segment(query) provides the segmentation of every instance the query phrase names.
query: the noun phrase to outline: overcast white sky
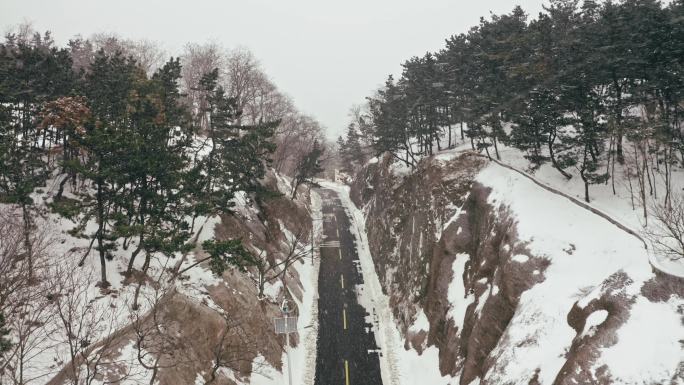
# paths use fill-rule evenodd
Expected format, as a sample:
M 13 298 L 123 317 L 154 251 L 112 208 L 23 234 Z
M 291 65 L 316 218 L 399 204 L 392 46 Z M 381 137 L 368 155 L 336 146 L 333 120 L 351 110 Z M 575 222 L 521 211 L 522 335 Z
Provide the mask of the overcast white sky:
M 317 119 L 326 126 L 330 137 L 334 137 L 345 129 L 349 107 L 358 104 L 383 82 L 389 73 L 400 73 L 400 63 L 412 56 L 441 49 L 447 36 L 465 31 L 478 22 L 480 16 L 509 11 L 518 3 L 533 17 L 540 11 L 544 0 L 340 0 L 333 2 L 325 0 L 115 0 L 0 0 L 0 27 L 3 31 L 25 20 L 31 21 L 38 30 L 51 30 L 57 42 L 62 44 L 77 33 L 86 36 L 96 32 L 114 32 L 126 38 L 145 38 L 159 42 L 172 54 L 177 55 L 185 43 L 213 40 L 227 47 L 246 46 L 259 58 L 264 69 L 281 90 L 293 97 L 299 109 Z

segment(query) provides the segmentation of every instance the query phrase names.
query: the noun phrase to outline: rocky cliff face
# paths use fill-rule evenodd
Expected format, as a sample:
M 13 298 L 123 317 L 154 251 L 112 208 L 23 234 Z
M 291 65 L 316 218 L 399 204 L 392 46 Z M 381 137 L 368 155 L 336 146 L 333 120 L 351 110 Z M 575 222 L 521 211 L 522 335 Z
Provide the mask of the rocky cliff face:
M 573 241 L 574 234 L 565 234 L 563 213 L 555 213 L 562 224 L 548 223 L 547 228 L 557 228 L 559 241 L 551 247 L 541 247 L 545 233 L 531 234 L 527 225 L 525 237 L 519 235 L 519 225 L 537 221 L 511 209 L 510 202 L 501 199 L 507 192 L 486 187 L 488 174 L 482 175 L 487 161 L 473 154 L 463 153 L 454 157 L 424 159 L 410 174 L 395 168 L 388 157 L 367 166 L 356 176 L 351 191 L 352 200 L 365 212 L 369 245 L 384 291 L 389 297 L 395 321 L 405 339 L 405 348 L 420 351 L 431 345 L 439 348 L 439 369 L 446 383 L 515 384 L 642 383 L 639 377 L 606 364 L 610 358 L 602 349 L 625 349 L 627 342 L 618 343 L 618 330 L 633 313 L 632 304 L 642 300 L 665 305 L 660 309 L 673 321 L 674 333 L 668 343 L 667 369 L 652 377 L 671 381 L 682 380 L 682 355 L 676 353 L 683 327 L 677 328 L 677 320 L 683 320 L 682 282 L 652 274 L 642 250 L 622 261 L 613 259 L 614 249 L 605 250 Z M 609 258 L 614 264 L 595 268 L 606 270 L 589 281 L 579 272 L 561 268 L 564 263 L 585 264 L 593 258 Z M 558 298 L 544 292 L 544 286 L 558 288 Z M 571 218 L 580 228 L 585 220 L 594 221 L 592 217 Z M 598 222 L 596 231 L 601 232 L 608 223 Z M 555 261 L 554 273 L 546 274 Z M 421 326 L 425 317 L 430 327 Z M 517 198 L 535 200 L 535 196 Z
M 427 345 L 436 345 L 440 351 L 440 369 L 443 374 L 462 375 L 462 383 L 466 384 L 485 373 L 488 366 L 486 358 L 499 341 L 514 312 L 522 292 L 543 278 L 544 260 L 534 258 L 516 236 L 515 223 L 505 206 L 494 207 L 486 201 L 490 190 L 473 180 L 486 161 L 468 153 L 446 162 L 434 159 L 420 163 L 418 169 L 405 177 L 393 175 L 389 166 L 389 159 L 365 170 L 355 181 L 351 194 L 358 205 L 366 207 L 369 244 L 386 291 L 390 297 L 394 315 L 410 345 L 419 351 Z M 454 277 L 452 267 L 455 262 L 462 265 L 462 283 L 461 298 L 449 298 L 449 287 Z M 420 312 L 424 312 L 430 324 L 429 331 L 409 332 Z M 451 317 L 452 301 L 466 301 L 469 293 L 476 299 L 460 307 L 458 318 Z M 511 261 L 512 255 L 527 255 L 536 269 Z M 501 294 L 488 300 L 494 286 Z
M 258 299 L 258 290 L 252 278 L 257 274 L 251 269 L 246 274 L 230 268 L 221 278 L 206 286 L 200 297 L 192 297 L 182 294 L 178 295 L 164 307 L 164 313 L 174 325 L 178 325 L 184 338 L 182 351 L 191 359 L 187 365 L 173 365 L 160 372 L 161 384 L 194 383 L 198 376 L 203 378 L 199 383 L 232 384 L 256 382 L 258 376 L 272 369 L 283 371 L 284 336 L 275 334 L 272 318 L 282 316 L 279 307 L 282 300 L 289 297 L 280 282 L 285 282 L 288 292 L 294 297 L 293 306 L 302 302 L 304 286 L 310 283 L 302 281 L 297 268 L 304 262 L 298 261 L 283 281 L 277 280 L 271 283 L 266 298 Z M 265 252 L 276 262 L 289 252 L 290 242 L 287 237 L 300 231 L 306 235 L 301 242 L 308 242 L 311 220 L 308 210 L 309 194 L 305 191 L 296 203 L 285 196 L 269 198 L 259 202 L 239 202 L 235 215 L 224 215 L 213 231 L 218 239 L 242 239 L 244 244 Z M 217 371 L 216 379 L 212 381 L 212 368 L 219 350 L 226 367 Z M 300 336 L 296 334 L 290 337 L 291 344 L 296 347 L 301 344 Z M 267 185 L 277 191 L 276 180 L 268 178 Z
M 273 328 L 273 318 L 281 315 L 279 308 L 280 303 L 284 298 L 294 299 L 293 306 L 303 303 L 303 291 L 308 285 L 298 273 L 304 261 L 298 261 L 284 278 L 270 283 L 265 298 L 259 299 L 255 282 L 256 272 L 251 269 L 245 274 L 232 268 L 212 285 L 206 285 L 205 299 L 182 297 L 174 300 L 167 314 L 184 330 L 181 334 L 189 337 L 185 341 L 188 351 L 197 357 L 192 368 L 176 366 L 162 372 L 162 383 L 193 383 L 199 375 L 203 381 L 212 381 L 211 373 L 217 350 L 222 348 L 221 357 L 232 370 L 221 369 L 213 383 L 221 384 L 258 383 L 258 376 L 266 374 L 272 378 L 275 373 L 271 369 L 281 372 L 283 368 L 282 356 L 285 342 L 283 335 L 276 335 Z M 293 234 L 303 233 L 302 243 L 310 242 L 309 238 L 311 221 L 309 191 L 304 191 L 296 202 L 285 196 L 267 198 L 258 202 L 239 202 L 234 215 L 224 215 L 213 231 L 218 239 L 240 239 L 253 250 L 263 250 L 275 263 L 289 253 Z M 278 192 L 277 175 L 271 174 L 266 181 L 266 187 Z M 290 337 L 290 343 L 296 347 L 302 344 L 300 336 L 296 334 Z M 187 381 L 177 382 L 179 378 L 187 378 Z M 208 311 L 207 306 L 220 311 Z M 286 283 L 288 294 L 281 282 Z

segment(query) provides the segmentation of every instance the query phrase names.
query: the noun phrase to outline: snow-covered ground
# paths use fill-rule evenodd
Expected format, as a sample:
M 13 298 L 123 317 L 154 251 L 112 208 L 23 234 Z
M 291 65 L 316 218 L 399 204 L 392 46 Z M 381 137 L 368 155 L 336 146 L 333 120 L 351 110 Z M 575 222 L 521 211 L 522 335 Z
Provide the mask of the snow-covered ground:
M 152 255 L 147 282 L 141 286 L 137 310 L 132 308 L 134 294 L 138 284 L 125 281 L 126 277 L 122 273 L 126 270 L 130 256 L 137 246 L 134 239 L 125 251 L 120 241 L 113 253 L 113 259 L 107 262 L 108 281 L 112 284 L 106 291 L 94 286 L 100 276 L 100 265 L 97 251 L 93 248 L 85 259 L 83 266 L 77 266 L 88 248 L 90 240 L 72 236 L 69 232 L 76 223 L 44 209 L 43 202 L 49 202 L 59 183 L 58 179 L 51 179 L 44 190 L 35 193 L 33 197 L 45 214 L 35 218 L 36 226 L 49 244 L 46 253 L 49 261 L 60 261 L 57 267 L 82 288 L 79 308 L 75 312 L 82 312 L 87 306 L 93 318 L 102 318 L 102 322 L 87 335 L 88 341 L 97 342 L 110 335 L 120 335 L 137 315 L 144 316 L 164 292 L 174 290 L 201 305 L 222 313 L 223 309 L 213 300 L 209 289 L 225 283 L 222 279 L 216 276 L 204 265 L 197 265 L 185 271 L 203 257 L 201 250 L 196 249 L 183 256 L 178 254 L 171 258 L 158 254 Z M 299 310 L 299 344 L 290 351 L 293 375 L 298 383 L 313 384 L 317 332 L 316 321 L 318 263 L 312 265 L 308 258 L 305 262 L 296 262 L 292 267 L 302 284 L 301 297 L 295 296 Z M 31 341 L 30 360 L 24 368 L 25 378 L 34 378 L 30 383 L 39 384 L 49 380 L 70 361 L 68 347 L 60 335 L 61 326 L 58 317 L 46 315 L 45 323 L 37 336 Z M 151 372 L 139 366 L 136 356 L 137 349 L 128 345 L 109 351 L 107 361 L 115 362 L 131 369 L 131 373 L 122 384 L 146 382 Z M 256 359 L 254 365 L 257 370 L 250 382 L 254 384 L 282 383 L 288 368 L 283 354 L 284 371 L 280 372 L 271 367 L 263 357 Z M 221 224 L 221 217 L 215 216 L 210 218 L 200 217 L 195 220 L 195 232 L 191 238 L 199 244 L 215 237 L 215 228 Z M 244 194 L 238 193 L 235 198 L 235 211 L 238 218 L 257 218 L 257 211 Z M 310 195 L 300 194 L 296 204 L 310 206 L 314 216 L 321 216 L 321 199 L 316 193 L 312 191 L 311 202 L 304 202 Z M 291 192 L 289 179 L 276 174 L 277 186 L 287 197 Z M 176 280 L 169 280 L 173 267 L 185 272 Z M 141 253 L 133 266 L 140 271 L 145 259 Z M 277 297 L 284 286 L 272 285 L 272 297 Z M 6 214 L 14 210 L 10 205 L 0 205 L 0 209 Z M 314 231 L 320 239 L 323 224 L 317 223 Z M 94 231 L 95 223 L 88 223 L 87 231 Z M 281 223 L 281 228 L 287 237 L 288 230 Z M 54 284 L 52 276 L 45 285 Z M 29 302 L 23 306 L 41 306 Z M 71 196 L 67 189 L 65 196 Z M 103 314 L 93 314 L 97 310 Z M 251 380 L 243 378 L 242 382 Z
M 593 365 L 594 370 L 606 363 L 616 382 L 627 384 L 660 383 L 673 377 L 683 357 L 679 340 L 684 339 L 684 327 L 678 307 L 684 307 L 684 298 L 673 296 L 666 302 L 650 302 L 639 295 L 645 283 L 655 277 L 649 264 L 647 252 L 640 241 L 601 218 L 564 199 L 558 199 L 532 182 L 515 172 L 490 164 L 476 177 L 479 182 L 492 188 L 489 203 L 509 205 L 517 220 L 517 226 L 521 240 L 530 240 L 529 247 L 533 254 L 549 259 L 550 264 L 544 273 L 545 280 L 524 293 L 519 306 L 503 338 L 504 344 L 498 346 L 493 353 L 496 363 L 487 379 L 495 382 L 516 379 L 514 383 L 523 383 L 540 367 L 539 380 L 541 384 L 551 384 L 566 360 L 565 356 L 577 333 L 568 324 L 567 315 L 575 302 L 582 299 L 584 290 L 591 289 L 599 291 L 603 283 L 615 273 L 623 272 L 631 281 L 624 294 L 637 301 L 630 307 L 628 320 L 618 331 L 618 338 L 615 344 L 602 350 Z M 590 318 L 588 328 L 599 325 L 602 314 Z M 648 358 L 643 355 L 649 350 Z M 570 247 L 574 252 L 566 252 Z
M 30 290 L 41 290 L 46 293 L 58 290 L 64 293 L 72 293 L 65 300 L 29 303 L 23 304 L 27 313 L 40 314 L 38 310 L 29 307 L 40 306 L 45 315 L 35 321 L 39 325 L 26 337 L 30 345 L 23 371 L 24 379 L 32 379 L 30 383 L 38 383 L 49 380 L 62 366 L 70 361 L 64 322 L 52 312 L 57 303 L 62 303 L 67 315 L 73 317 L 70 327 L 78 328 L 76 338 L 96 342 L 115 333 L 130 323 L 136 313 L 143 314 L 148 311 L 157 292 L 150 284 L 141 285 L 137 309 L 133 308 L 135 292 L 138 284 L 127 284 L 124 275 L 131 255 L 137 246 L 134 240 L 125 250 L 120 240 L 111 252 L 112 260 L 107 260 L 107 276 L 110 286 L 104 290 L 94 284 L 100 280 L 100 264 L 98 252 L 94 244 L 88 253 L 91 240 L 73 236 L 68 232 L 77 226 L 74 222 L 48 210 L 46 205 L 57 190 L 60 180 L 54 178 L 47 181 L 46 188 L 32 194 L 37 210 L 44 214 L 32 216 L 36 230 L 34 237 L 41 239 L 44 247 L 36 264 L 40 266 L 37 272 L 40 282 Z M 163 277 L 180 257 L 170 258 L 159 253 L 151 256 L 148 276 L 160 282 L 167 281 Z M 16 206 L 0 204 L 3 217 L 16 215 Z M 133 267 L 140 270 L 145 259 L 141 252 Z M 86 225 L 85 232 L 94 233 L 97 227 L 92 220 Z M 127 349 L 120 351 L 121 360 L 128 362 Z M 15 331 L 21 326 L 9 324 L 10 330 Z M 204 223 L 208 218 L 198 218 L 197 223 Z M 65 189 L 65 198 L 73 195 Z M 208 230 L 213 234 L 213 228 Z
M 590 186 L 590 206 L 606 214 L 637 233 L 641 233 L 646 226 L 653 222 L 652 218 L 644 219 L 643 212 L 643 206 L 639 203 L 637 182 L 633 175 L 629 180 L 626 175 L 629 167 L 634 174 L 634 165 L 630 164 L 631 143 L 625 142 L 625 149 L 627 153 L 625 166 L 616 163 L 612 178 L 605 183 Z M 584 200 L 584 185 L 577 170 L 570 168 L 566 170 L 574 177 L 569 180 L 562 176 L 550 163 L 546 163 L 536 170 L 531 170 L 529 161 L 524 158 L 524 153 L 517 149 L 500 143 L 499 152 L 502 162 L 530 175 L 540 182 L 582 201 Z M 673 261 L 656 254 L 651 251 L 649 257 L 657 269 L 684 278 L 684 259 Z M 663 203 L 665 187 L 665 177 L 662 171 L 653 170 L 653 187 L 654 195 L 647 195 L 647 210 L 653 203 Z M 440 151 L 433 157 L 439 161 L 447 161 L 454 158 L 458 154 L 471 149 L 470 141 L 458 141 L 453 149 Z M 684 169 L 675 167 L 672 172 L 671 188 L 674 194 L 684 194 Z M 399 175 L 407 174 L 405 167 L 397 163 L 392 166 Z M 495 157 L 493 149 L 490 149 L 491 156 Z

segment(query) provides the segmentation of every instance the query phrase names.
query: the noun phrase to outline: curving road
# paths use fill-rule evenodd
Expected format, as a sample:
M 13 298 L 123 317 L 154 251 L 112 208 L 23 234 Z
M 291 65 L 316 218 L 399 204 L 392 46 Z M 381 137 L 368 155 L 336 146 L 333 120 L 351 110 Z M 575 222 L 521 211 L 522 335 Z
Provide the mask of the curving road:
M 379 350 L 370 324 L 366 323 L 367 312 L 357 301 L 356 286 L 363 282 L 353 236 L 349 230 L 349 220 L 335 192 L 328 190 L 319 190 L 323 203 L 323 243 L 320 247 L 321 256 L 319 278 L 319 326 L 315 381 L 315 385 L 368 385 L 382 384 L 379 357 Z

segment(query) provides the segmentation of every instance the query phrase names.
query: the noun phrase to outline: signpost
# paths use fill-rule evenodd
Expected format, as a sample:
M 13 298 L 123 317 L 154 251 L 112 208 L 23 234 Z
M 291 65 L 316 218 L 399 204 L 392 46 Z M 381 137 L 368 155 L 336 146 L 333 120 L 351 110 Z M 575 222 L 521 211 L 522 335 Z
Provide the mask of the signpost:
M 323 214 L 323 218 L 314 217 L 313 212 L 310 213 L 312 219 L 311 232 L 311 262 L 313 266 L 314 264 L 314 250 L 315 246 L 314 231 L 315 223 L 322 221 L 323 226 L 325 223 L 325 218 L 327 214 Z
M 282 302 L 281 309 L 284 317 L 274 318 L 275 334 L 285 334 L 286 338 L 285 349 L 287 358 L 288 376 L 288 384 L 292 385 L 291 363 L 289 353 L 289 333 L 297 333 L 297 317 L 289 316 L 292 310 L 287 299 Z

